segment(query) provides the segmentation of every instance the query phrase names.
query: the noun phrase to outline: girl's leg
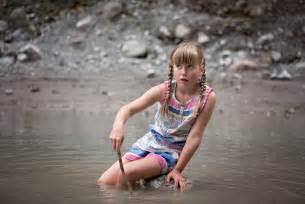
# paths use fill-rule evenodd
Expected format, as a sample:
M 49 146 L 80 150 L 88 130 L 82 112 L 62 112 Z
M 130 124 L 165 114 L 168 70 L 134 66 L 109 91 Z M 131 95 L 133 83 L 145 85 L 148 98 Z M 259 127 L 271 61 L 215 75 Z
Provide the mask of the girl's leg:
M 155 157 L 147 157 L 137 160 L 133 161 L 129 161 L 123 157 L 122 159 L 124 166 L 125 174 L 127 175 L 128 179 L 132 184 L 141 179 L 144 179 L 160 175 L 161 171 L 160 161 Z M 123 175 L 122 175 L 120 170 L 119 163 L 117 162 L 114 164 L 105 172 L 103 174 L 97 181 L 97 185 L 120 185 L 124 184 L 124 180 Z
M 141 179 L 144 179 L 157 176 L 161 174 L 161 168 L 159 160 L 155 157 L 149 157 L 151 156 L 140 159 L 130 162 L 129 162 L 124 165 L 125 173 L 129 181 L 133 184 Z M 120 171 L 117 185 L 121 185 L 124 184 L 124 180 L 123 176 Z
M 120 174 L 120 169 L 119 162 L 117 161 L 108 169 L 103 173 L 97 181 L 96 184 L 99 185 L 116 185 L 118 182 L 118 178 Z M 124 155 L 122 158 L 122 161 L 124 165 L 124 168 L 126 163 L 130 162 L 132 162 L 124 158 Z

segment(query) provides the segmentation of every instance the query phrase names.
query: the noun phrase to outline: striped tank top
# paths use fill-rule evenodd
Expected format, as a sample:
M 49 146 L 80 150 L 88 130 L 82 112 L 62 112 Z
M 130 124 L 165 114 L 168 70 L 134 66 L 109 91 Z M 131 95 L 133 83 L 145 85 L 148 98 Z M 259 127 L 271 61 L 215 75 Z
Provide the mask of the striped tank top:
M 142 150 L 154 153 L 155 152 L 165 152 L 170 155 L 176 160 L 177 160 L 185 144 L 188 135 L 195 121 L 195 120 L 192 114 L 195 108 L 196 108 L 197 102 L 200 96 L 198 95 L 191 98 L 190 100 L 183 104 L 177 100 L 175 95 L 176 91 L 176 82 L 172 81 L 173 90 L 168 103 L 168 116 L 161 116 L 161 105 L 165 102 L 168 92 L 168 81 L 164 81 L 163 95 L 161 99 L 158 104 L 158 108 L 153 125 L 150 125 L 149 132 L 139 139 L 133 144 L 133 147 L 142 149 Z M 208 96 L 212 92 L 212 88 L 206 85 L 206 90 L 200 102 L 200 106 L 199 113 L 203 110 L 207 101 Z

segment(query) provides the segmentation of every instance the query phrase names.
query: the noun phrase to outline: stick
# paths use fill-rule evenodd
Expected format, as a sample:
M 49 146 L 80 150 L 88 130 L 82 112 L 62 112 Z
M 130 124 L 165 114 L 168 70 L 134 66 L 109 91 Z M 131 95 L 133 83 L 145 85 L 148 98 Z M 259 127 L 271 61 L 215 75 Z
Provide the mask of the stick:
M 124 179 L 125 183 L 127 183 L 128 188 L 131 193 L 132 191 L 132 187 L 128 179 L 126 174 L 125 173 L 122 160 L 121 155 L 121 153 L 119 149 L 117 153 L 117 154 L 120 166 L 120 169 Z

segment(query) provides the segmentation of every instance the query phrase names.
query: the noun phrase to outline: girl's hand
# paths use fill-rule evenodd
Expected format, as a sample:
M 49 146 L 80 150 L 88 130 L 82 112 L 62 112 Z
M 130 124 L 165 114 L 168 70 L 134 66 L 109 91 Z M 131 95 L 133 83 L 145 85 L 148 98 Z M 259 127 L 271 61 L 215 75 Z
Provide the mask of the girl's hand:
M 118 128 L 113 128 L 111 132 L 110 137 L 113 149 L 117 152 L 120 150 L 122 143 L 123 145 L 124 137 L 124 131 Z
M 168 175 L 167 174 L 166 181 L 167 185 L 169 185 L 170 180 L 173 179 L 174 181 L 174 190 L 177 190 L 178 186 L 180 187 L 181 191 L 184 191 L 186 188 L 187 183 L 186 180 L 181 174 L 178 170 L 173 169 Z

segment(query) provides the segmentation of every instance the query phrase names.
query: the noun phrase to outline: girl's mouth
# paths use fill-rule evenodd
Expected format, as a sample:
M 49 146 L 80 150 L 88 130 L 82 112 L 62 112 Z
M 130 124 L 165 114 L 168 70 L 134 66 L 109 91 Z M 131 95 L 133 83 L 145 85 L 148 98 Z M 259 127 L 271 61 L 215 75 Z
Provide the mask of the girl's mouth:
M 188 79 L 184 78 L 179 79 L 184 82 L 188 82 Z

